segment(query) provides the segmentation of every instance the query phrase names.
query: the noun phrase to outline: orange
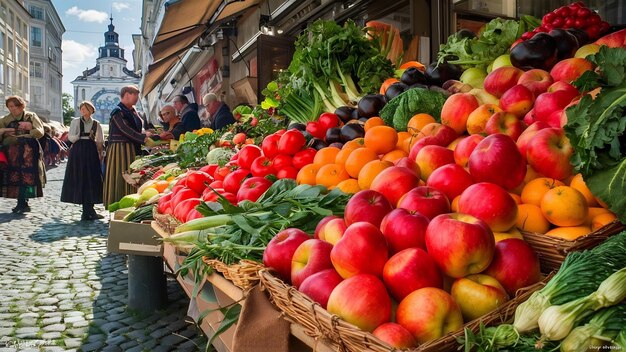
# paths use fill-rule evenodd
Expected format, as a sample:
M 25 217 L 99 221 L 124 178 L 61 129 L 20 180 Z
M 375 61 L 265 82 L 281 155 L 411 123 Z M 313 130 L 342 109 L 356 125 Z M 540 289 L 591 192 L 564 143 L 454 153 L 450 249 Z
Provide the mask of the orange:
M 316 175 L 315 179 L 315 183 L 319 185 L 323 185 L 329 189 L 333 188 L 342 181 L 346 180 L 350 178 L 350 176 L 344 168 L 343 165 L 337 164 L 328 164 L 320 167 L 320 168 Z
M 406 69 L 411 67 L 415 67 L 416 68 L 422 72 L 425 72 L 426 68 L 426 66 L 418 61 L 412 60 L 413 61 L 408 61 L 402 64 L 401 63 L 400 69 Z
M 428 114 L 424 113 L 420 113 L 413 116 L 409 121 L 407 125 L 407 131 L 413 135 L 417 134 L 418 132 L 422 130 L 424 126 L 431 123 L 435 123 L 436 121 L 434 117 Z
M 358 148 L 353 146 L 348 148 L 345 148 L 345 144 L 344 147 L 340 150 L 336 156 L 335 161 L 335 163 L 339 164 L 344 165 L 347 159 L 352 152 Z
M 352 140 L 347 142 L 343 145 L 342 149 L 353 148 L 357 148 L 364 147 L 364 138 L 356 138 Z
M 529 232 L 542 233 L 546 233 L 550 229 L 551 225 L 545 217 L 542 212 L 540 207 L 534 204 L 519 204 L 518 207 L 518 212 L 516 224 L 516 227 L 521 230 Z
M 354 178 L 357 178 L 361 169 L 369 162 L 373 160 L 378 160 L 378 154 L 373 150 L 369 148 L 359 148 L 354 150 L 350 153 L 345 161 L 345 168 L 349 175 Z
M 358 184 L 358 181 L 355 179 L 349 178 L 351 179 L 344 180 L 337 184 L 336 188 L 338 188 L 345 193 L 350 194 L 354 194 L 360 191 L 361 190 Z
M 389 152 L 395 149 L 398 140 L 398 136 L 396 131 L 393 127 L 385 126 L 374 126 L 366 132 L 364 137 L 365 147 L 369 148 L 373 150 L 378 154 L 384 154 Z
M 365 132 L 367 133 L 367 131 L 376 126 L 383 126 L 384 124 L 384 120 L 383 122 L 382 118 L 376 116 L 370 118 L 365 122 L 364 127 Z
M 316 176 L 319 170 L 319 166 L 314 164 L 309 164 L 300 169 L 296 178 L 297 183 L 300 184 L 316 185 Z
M 527 183 L 523 188 L 521 193 L 521 197 L 522 203 L 527 204 L 534 204 L 539 206 L 542 198 L 546 192 L 555 187 L 560 186 L 566 186 L 563 182 L 555 179 L 543 177 L 539 177 L 532 180 Z
M 159 193 L 163 193 L 169 186 L 169 182 L 164 180 L 160 180 L 156 182 L 152 187 L 156 189 Z
M 584 226 L 574 226 L 570 227 L 558 227 L 554 228 L 546 233 L 545 235 L 549 236 L 558 237 L 563 239 L 572 241 L 578 238 L 586 235 L 591 232 L 591 228 Z
M 313 164 L 320 166 L 334 163 L 337 155 L 340 151 L 340 149 L 335 147 L 326 147 L 317 151 L 314 157 Z
M 579 174 L 574 175 L 569 185 L 569 186 L 574 188 L 581 192 L 587 201 L 588 206 L 593 207 L 598 206 L 596 199 L 587 186 L 583 178 L 581 173 L 577 173 Z
M 578 226 L 584 223 L 587 217 L 588 211 L 588 207 L 585 199 L 582 193 L 572 187 L 566 186 L 559 186 L 547 191 L 541 200 L 540 206 L 543 213 L 548 221 L 557 226 Z
M 587 225 L 591 225 L 594 218 L 599 215 L 602 214 L 613 214 L 611 211 L 602 207 L 589 207 L 588 210 L 588 215 L 585 224 Z
M 363 166 L 359 173 L 357 178 L 359 187 L 361 190 L 369 189 L 371 184 L 373 180 L 380 172 L 389 167 L 394 165 L 391 161 L 376 160 L 372 160 Z
M 408 153 L 403 150 L 397 149 L 395 149 L 385 154 L 382 158 L 382 160 L 389 161 L 393 163 L 402 158 L 408 156 Z
M 591 231 L 595 231 L 601 228 L 617 219 L 616 215 L 612 213 L 604 213 L 596 216 L 592 219 L 591 226 Z
M 410 150 L 408 150 L 410 143 L 410 141 L 412 136 L 410 133 L 406 132 L 402 131 L 404 132 L 398 132 L 398 141 L 396 145 L 396 149 L 400 149 L 405 151 L 405 152 L 409 153 Z
M 389 86 L 399 81 L 397 78 L 393 77 L 389 78 L 388 78 L 384 81 L 383 82 L 379 90 L 379 94 L 384 95 Z

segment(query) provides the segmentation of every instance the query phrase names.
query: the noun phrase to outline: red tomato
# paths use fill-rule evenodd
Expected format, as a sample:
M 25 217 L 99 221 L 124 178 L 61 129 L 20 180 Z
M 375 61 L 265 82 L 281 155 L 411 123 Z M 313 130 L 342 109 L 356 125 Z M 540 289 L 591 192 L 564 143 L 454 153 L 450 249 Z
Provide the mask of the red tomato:
M 186 186 L 194 191 L 199 194 L 201 194 L 209 183 L 211 183 L 213 180 L 209 174 L 205 172 L 201 171 L 194 171 L 187 176 Z
M 316 122 L 308 122 L 306 126 L 306 131 L 314 137 L 323 140 L 326 134 L 327 129 L 323 127 L 320 123 Z
M 171 201 L 172 205 L 175 206 L 179 204 L 181 202 L 188 199 L 194 198 L 198 198 L 199 194 L 191 189 L 187 188 L 183 188 L 177 192 L 172 196 Z
M 194 219 L 205 217 L 200 212 L 195 209 L 192 209 L 187 215 L 185 222 L 188 222 Z
M 234 205 L 237 204 L 237 200 L 235 194 L 228 192 L 222 192 L 221 195 L 228 201 L 232 204 Z
M 325 130 L 328 130 L 329 128 L 338 127 L 340 123 L 340 120 L 337 114 L 326 112 L 320 115 L 317 122 L 318 122 L 321 127 Z
M 234 171 L 227 175 L 223 181 L 224 190 L 231 193 L 236 194 L 239 189 L 241 184 L 248 175 L 250 170 L 244 169 L 239 169 Z
M 173 194 L 175 194 L 182 189 L 186 188 L 183 182 L 177 182 L 172 188 L 171 190 Z
M 218 194 L 220 194 L 224 192 L 225 191 L 221 188 L 215 188 L 212 190 L 207 188 L 203 193 L 202 195 L 202 199 L 206 202 L 216 202 L 218 198 Z
M 257 158 L 263 154 L 262 149 L 255 145 L 245 145 L 238 153 L 239 157 L 238 158 L 238 163 L 240 167 L 246 169 L 250 169 L 253 161 Z
M 275 133 L 264 138 L 264 139 L 261 144 L 261 147 L 264 155 L 268 157 L 268 158 L 272 158 L 278 154 L 278 143 L 280 139 L 280 135 L 279 135 Z
M 292 161 L 292 157 L 288 155 L 280 154 L 279 154 L 272 159 L 273 167 L 277 170 L 279 170 L 285 167 L 289 166 L 293 166 Z
M 202 171 L 212 176 L 219 167 L 219 165 L 217 164 L 208 164 L 210 165 L 206 165 L 200 168 L 198 171 Z
M 224 180 L 224 179 L 231 171 L 230 167 L 224 166 L 222 167 L 217 168 L 213 175 L 215 181 L 216 180 Z
M 216 188 L 223 188 L 223 181 L 219 180 L 217 180 L 210 183 L 209 186 L 210 187 L 215 189 Z
M 254 116 L 251 120 L 250 124 L 253 128 L 254 127 L 258 124 L 258 119 L 255 117 Z
M 252 175 L 256 177 L 262 177 L 276 173 L 272 163 L 272 160 L 265 156 L 260 156 L 254 160 L 251 166 L 250 170 Z
M 161 214 L 166 214 L 171 213 L 170 201 L 172 197 L 173 193 L 168 193 L 160 197 L 157 203 L 157 211 Z M 169 212 L 166 211 L 169 210 Z
M 306 140 L 302 132 L 294 129 L 286 132 L 281 136 L 278 145 L 278 152 L 282 154 L 293 155 L 295 154 L 306 145 Z
M 237 202 L 240 202 L 244 200 L 249 200 L 255 202 L 272 184 L 272 182 L 263 177 L 251 177 L 243 182 L 240 188 L 237 193 Z
M 296 169 L 300 169 L 304 167 L 305 165 L 313 163 L 313 161 L 317 151 L 315 149 L 311 148 L 307 148 L 298 152 L 293 156 L 293 160 L 292 161 L 293 165 Z
M 202 198 L 190 198 L 180 202 L 175 205 L 173 213 L 174 217 L 180 221 L 185 222 L 188 214 L 201 202 Z
M 237 133 L 233 138 L 233 143 L 238 144 L 242 144 L 245 142 L 246 138 L 246 134 L 244 133 Z
M 286 129 L 281 129 L 273 133 L 279 136 L 282 136 L 286 131 Z
M 287 166 L 283 168 L 278 170 L 276 174 L 277 178 L 280 179 L 288 178 L 291 179 L 296 179 L 298 172 L 298 171 L 295 167 L 291 166 Z

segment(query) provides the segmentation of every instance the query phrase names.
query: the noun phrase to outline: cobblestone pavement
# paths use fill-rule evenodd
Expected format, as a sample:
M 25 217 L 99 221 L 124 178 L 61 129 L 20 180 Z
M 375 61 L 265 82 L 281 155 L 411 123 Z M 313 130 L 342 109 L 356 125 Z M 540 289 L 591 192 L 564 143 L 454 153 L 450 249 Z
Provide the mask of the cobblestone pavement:
M 59 202 L 65 163 L 47 172 L 48 181 L 43 197 L 29 201 L 33 212 L 23 215 L 11 214 L 16 200 L 0 198 L 0 352 L 19 351 L 187 351 L 205 350 L 206 340 L 193 325 L 188 324 L 185 319 L 189 301 L 175 280 L 168 278 L 168 293 L 169 303 L 166 309 L 147 315 L 127 310 L 127 272 L 125 255 L 107 254 L 108 217 L 102 220 L 90 222 L 80 221 L 81 206 Z M 106 214 L 101 205 L 97 209 L 100 214 Z

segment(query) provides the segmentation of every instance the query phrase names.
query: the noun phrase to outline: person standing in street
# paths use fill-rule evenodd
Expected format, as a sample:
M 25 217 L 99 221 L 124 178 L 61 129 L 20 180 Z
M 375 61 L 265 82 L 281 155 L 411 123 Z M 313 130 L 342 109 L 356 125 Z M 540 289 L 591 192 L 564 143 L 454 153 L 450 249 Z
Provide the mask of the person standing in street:
M 223 102 L 218 100 L 217 96 L 213 93 L 207 93 L 203 98 L 203 102 L 207 111 L 210 115 L 211 124 L 210 128 L 216 131 L 221 129 L 231 124 L 235 123 L 234 117 L 228 105 Z
M 81 117 L 71 120 L 68 138 L 73 144 L 70 151 L 61 194 L 61 201 L 67 203 L 82 204 L 83 210 L 81 220 L 92 220 L 104 218 L 94 210 L 94 204 L 102 203 L 103 191 L 101 164 L 104 140 L 102 128 L 98 122 L 92 118 L 95 108 L 91 102 L 85 101 L 79 104 Z
M 189 101 L 185 95 L 176 95 L 173 100 L 173 105 L 181 119 L 185 132 L 189 131 L 190 132 L 202 128 L 200 119 L 198 115 L 197 111 L 190 106 Z
M 42 149 L 38 141 L 44 134 L 43 122 L 34 112 L 25 111 L 25 102 L 20 96 L 9 96 L 4 102 L 10 113 L 0 120 L 0 140 L 8 160 L 8 164 L 4 169 L 0 178 L 0 196 L 17 199 L 17 206 L 11 210 L 15 213 L 22 214 L 31 210 L 28 203 L 28 198 L 43 197 L 43 190 L 46 180 Z
M 141 147 L 148 139 L 152 134 L 148 132 L 142 134 L 142 121 L 134 107 L 139 98 L 139 90 L 136 86 L 130 85 L 122 88 L 120 92 L 120 103 L 111 112 L 108 141 L 106 151 L 106 169 L 103 188 L 103 202 L 105 207 L 112 203 L 116 202 L 124 196 L 135 192 L 136 188 L 126 183 L 121 174 L 127 170 L 136 157 L 141 151 Z

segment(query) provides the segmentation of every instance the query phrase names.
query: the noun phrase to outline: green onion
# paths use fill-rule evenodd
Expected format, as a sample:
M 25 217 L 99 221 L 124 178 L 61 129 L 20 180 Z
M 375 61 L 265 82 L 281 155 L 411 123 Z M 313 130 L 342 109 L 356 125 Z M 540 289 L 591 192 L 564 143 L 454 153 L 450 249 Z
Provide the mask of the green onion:
M 626 298 L 626 268 L 623 268 L 610 276 L 601 283 L 596 292 L 594 292 L 585 297 L 580 298 L 561 305 L 552 306 L 543 311 L 538 321 L 539 329 L 543 336 L 550 340 L 559 340 L 564 339 L 577 324 L 583 319 L 599 309 L 617 304 Z
M 515 313 L 514 325 L 518 332 L 525 332 L 537 328 L 539 318 L 544 310 L 553 305 L 559 305 L 588 295 L 595 291 L 603 280 L 618 270 L 626 267 L 626 231 L 612 237 L 593 249 L 568 254 L 560 269 L 544 288 L 533 293 L 529 299 L 518 306 Z
M 626 328 L 624 327 L 623 326 L 621 332 L 617 335 L 616 339 L 613 341 L 614 345 L 618 346 L 620 347 L 622 351 L 626 350 Z
M 606 341 L 610 341 L 615 338 L 626 325 L 626 304 L 621 304 L 615 306 L 600 310 L 592 316 L 591 320 L 585 325 L 574 328 L 561 344 L 561 350 L 565 352 L 582 352 L 587 351 L 588 347 L 592 345 L 594 337 Z

